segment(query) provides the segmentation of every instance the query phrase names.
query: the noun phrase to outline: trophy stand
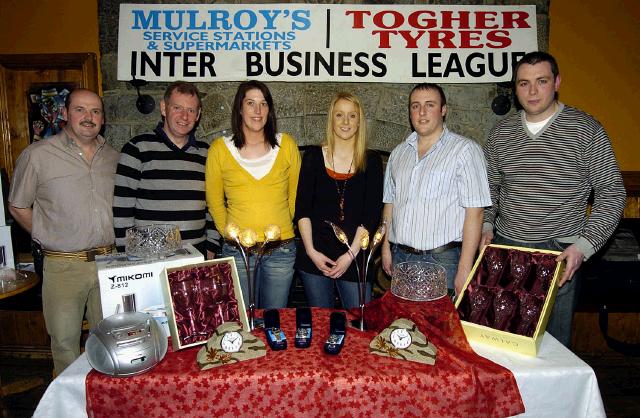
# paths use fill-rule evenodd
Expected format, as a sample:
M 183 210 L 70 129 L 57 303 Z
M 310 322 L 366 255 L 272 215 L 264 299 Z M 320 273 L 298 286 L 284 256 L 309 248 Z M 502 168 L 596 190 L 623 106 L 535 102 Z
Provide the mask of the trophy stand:
M 266 246 L 269 242 L 277 241 L 280 237 L 281 233 L 280 227 L 276 225 L 269 225 L 265 228 L 264 233 L 265 239 L 256 251 L 253 272 L 251 272 L 249 258 L 250 251 L 257 243 L 257 233 L 251 229 L 247 228 L 242 231 L 235 223 L 230 223 L 225 227 L 226 235 L 235 242 L 240 248 L 246 270 L 249 292 L 249 322 L 250 332 L 255 329 L 257 320 L 255 316 L 255 286 L 256 276 L 258 268 L 264 254 Z
M 329 221 L 324 221 L 331 226 L 335 235 L 338 240 L 345 245 L 355 264 L 358 277 L 358 294 L 360 314 L 360 318 L 351 321 L 350 325 L 362 331 L 366 331 L 365 318 L 365 304 L 366 282 L 370 263 L 372 255 L 381 243 L 386 231 L 386 221 L 379 226 L 374 235 L 370 247 L 369 237 L 369 233 L 363 226 L 364 232 L 360 240 L 361 251 L 360 252 L 361 258 L 360 262 L 361 266 L 358 265 L 358 259 L 351 250 L 348 239 L 345 232 L 341 228 Z

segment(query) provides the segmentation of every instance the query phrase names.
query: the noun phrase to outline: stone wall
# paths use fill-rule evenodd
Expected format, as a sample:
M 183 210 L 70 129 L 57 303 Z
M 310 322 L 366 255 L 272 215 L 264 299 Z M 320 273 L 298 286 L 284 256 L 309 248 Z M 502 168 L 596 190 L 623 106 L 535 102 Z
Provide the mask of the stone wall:
M 340 91 L 347 91 L 356 94 L 363 103 L 370 133 L 369 147 L 389 151 L 410 133 L 407 108 L 408 94 L 413 84 L 368 83 L 268 82 L 269 87 L 273 95 L 278 117 L 278 130 L 291 133 L 300 145 L 316 144 L 322 141 L 325 129 L 327 108 L 333 93 Z M 117 45 L 119 4 L 133 1 L 115 0 L 99 0 L 100 48 L 104 98 L 107 122 L 105 136 L 118 151 L 132 136 L 152 130 L 160 119 L 159 103 L 167 83 L 152 83 L 142 88 L 142 93 L 154 96 L 157 108 L 149 115 L 143 115 L 136 110 L 137 92 L 126 82 L 117 80 Z M 501 88 L 495 84 L 442 84 L 446 94 L 449 109 L 446 122 L 451 130 L 484 143 L 490 129 L 501 117 L 494 114 L 491 109 L 491 102 Z M 234 82 L 197 83 L 199 89 L 205 94 L 203 101 L 203 112 L 196 136 L 209 141 L 230 129 L 230 116 L 231 106 L 238 83 Z M 539 48 L 546 51 L 548 44 L 548 12 L 550 0 L 468 0 L 464 1 L 446 0 L 427 1 L 431 4 L 476 4 L 481 5 L 536 4 Z M 425 3 L 418 1 L 380 2 L 334 1 L 338 3 L 402 4 Z M 217 3 L 214 1 L 157 1 L 136 0 L 135 3 Z M 250 3 L 245 0 L 234 3 Z M 320 0 L 319 3 L 334 3 Z

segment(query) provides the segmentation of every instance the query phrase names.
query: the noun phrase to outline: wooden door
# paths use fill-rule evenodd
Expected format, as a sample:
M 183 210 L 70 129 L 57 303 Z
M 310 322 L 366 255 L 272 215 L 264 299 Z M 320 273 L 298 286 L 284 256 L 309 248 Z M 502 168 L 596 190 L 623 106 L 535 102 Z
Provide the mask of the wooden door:
M 32 54 L 0 55 L 0 168 L 5 169 L 10 179 L 13 172 L 14 164 L 23 149 L 30 144 L 32 135 L 30 130 L 29 111 L 31 107 L 29 92 L 40 87 L 44 88 L 51 85 L 82 87 L 98 92 L 97 64 L 95 54 L 91 53 L 81 54 Z

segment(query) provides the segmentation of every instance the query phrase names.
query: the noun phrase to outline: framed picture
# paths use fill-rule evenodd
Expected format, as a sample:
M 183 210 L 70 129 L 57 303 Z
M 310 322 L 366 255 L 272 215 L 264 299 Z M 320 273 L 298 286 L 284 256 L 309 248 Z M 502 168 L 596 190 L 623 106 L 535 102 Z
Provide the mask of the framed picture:
M 245 330 L 249 330 L 249 324 L 234 257 L 227 257 L 174 268 L 167 268 L 164 273 L 163 284 L 163 291 L 169 324 L 173 349 L 176 350 L 206 343 L 218 326 L 224 322 L 239 322 Z
M 67 95 L 74 89 L 80 86 L 76 83 L 49 83 L 45 84 L 37 83 L 33 83 L 30 87 L 27 93 L 29 106 L 28 116 L 29 120 L 29 133 L 30 143 L 38 141 L 49 137 L 55 135 L 61 131 L 66 122 L 63 118 L 62 111 Z

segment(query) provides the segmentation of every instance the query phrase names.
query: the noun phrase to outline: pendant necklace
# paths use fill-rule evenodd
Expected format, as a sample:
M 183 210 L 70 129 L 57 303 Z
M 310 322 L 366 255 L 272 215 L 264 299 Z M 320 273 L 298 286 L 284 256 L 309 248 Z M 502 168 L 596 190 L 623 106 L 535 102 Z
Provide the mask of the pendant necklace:
M 342 188 L 340 188 L 338 180 L 334 177 L 334 181 L 335 183 L 338 195 L 338 203 L 340 212 L 339 213 L 339 221 L 343 222 L 345 218 L 344 213 L 344 197 L 348 180 L 349 178 L 345 178 Z M 337 175 L 338 174 L 335 169 L 334 160 L 334 155 L 332 150 L 331 158 L 332 156 L 331 161 L 332 169 L 334 173 L 334 176 Z M 353 155 L 352 158 L 347 175 L 350 174 L 353 162 Z

